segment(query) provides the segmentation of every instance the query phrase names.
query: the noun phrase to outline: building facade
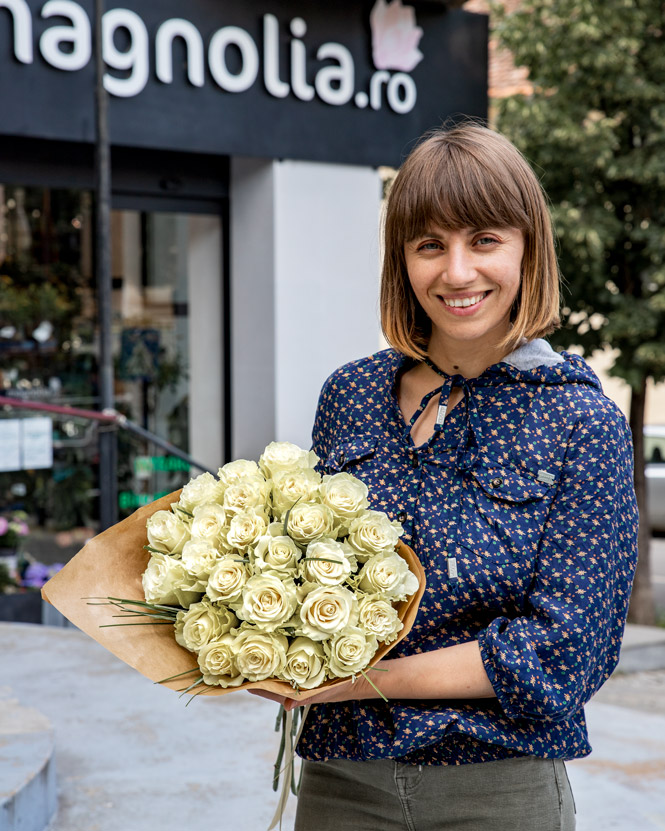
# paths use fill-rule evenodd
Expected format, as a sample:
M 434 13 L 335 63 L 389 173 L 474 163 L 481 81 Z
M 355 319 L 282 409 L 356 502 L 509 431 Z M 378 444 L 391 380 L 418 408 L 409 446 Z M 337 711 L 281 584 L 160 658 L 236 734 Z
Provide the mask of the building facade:
M 135 0 L 116 8 L 108 1 L 102 21 L 103 85 L 108 95 L 111 148 L 112 332 L 116 411 L 174 444 L 212 470 L 231 458 L 255 458 L 266 443 L 277 438 L 307 446 L 318 392 L 326 376 L 341 363 L 376 350 L 380 340 L 377 307 L 381 165 L 397 166 L 421 133 L 453 116 L 487 117 L 487 18 L 441 2 L 387 2 L 315 4 L 250 0 L 243 4 L 197 0 Z M 0 374 L 4 396 L 92 410 L 99 409 L 99 342 L 94 183 L 95 118 L 94 3 L 69 0 L 0 0 Z M 53 417 L 50 465 L 46 447 L 40 461 L 22 422 L 32 415 L 5 407 L 0 425 L 0 510 L 27 510 L 34 537 L 60 535 L 61 548 L 78 543 L 66 535 L 75 527 L 96 529 L 98 427 L 82 418 Z M 130 435 L 120 433 L 117 471 L 120 516 L 183 484 L 195 470 Z

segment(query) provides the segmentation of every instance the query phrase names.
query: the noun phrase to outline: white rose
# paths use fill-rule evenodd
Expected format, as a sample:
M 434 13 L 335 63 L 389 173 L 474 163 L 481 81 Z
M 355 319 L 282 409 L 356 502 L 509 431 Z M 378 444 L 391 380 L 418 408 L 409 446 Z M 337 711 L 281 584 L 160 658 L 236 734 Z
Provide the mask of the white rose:
M 238 621 L 234 614 L 224 606 L 213 604 L 205 597 L 201 602 L 192 604 L 189 609 L 178 613 L 175 625 L 175 640 L 182 646 L 192 652 L 197 652 L 211 641 L 219 638 L 238 625 Z
M 259 460 L 259 465 L 266 478 L 274 479 L 281 474 L 291 471 L 315 467 L 319 459 L 314 452 L 305 450 L 290 442 L 272 442 L 266 446 Z
M 224 493 L 223 504 L 227 512 L 231 515 L 256 508 L 263 512 L 269 499 L 270 489 L 269 483 L 261 477 L 256 477 L 244 479 L 229 485 Z
M 302 554 L 301 550 L 291 538 L 280 533 L 282 527 L 281 523 L 272 523 L 268 528 L 268 533 L 261 536 L 257 542 L 255 547 L 250 553 L 253 567 L 256 572 L 277 572 L 281 576 L 295 577 L 298 569 L 298 562 Z
M 206 589 L 206 594 L 211 600 L 226 603 L 234 602 L 240 598 L 242 590 L 250 576 L 250 572 L 247 566 L 237 558 L 230 555 L 220 560 L 210 573 Z
M 207 579 L 210 572 L 222 556 L 217 549 L 212 546 L 209 542 L 195 539 L 191 539 L 185 543 L 182 551 L 181 560 L 184 567 L 190 574 L 200 579 L 202 578 Z
M 331 640 L 324 643 L 324 649 L 328 659 L 328 670 L 331 675 L 337 677 L 347 677 L 355 674 L 366 668 L 378 648 L 377 639 L 372 635 L 368 635 L 361 629 L 357 627 L 349 627 L 334 636 Z
M 180 555 L 184 545 L 190 537 L 190 532 L 186 523 L 171 511 L 158 510 L 147 521 L 146 525 L 148 539 L 150 546 L 166 554 Z
M 341 521 L 343 526 L 347 528 L 350 521 L 360 515 L 368 506 L 368 488 L 361 480 L 347 473 L 339 473 L 332 475 L 324 475 L 319 491 L 321 503 L 330 508 L 335 518 Z
M 305 556 L 301 562 L 301 574 L 305 581 L 325 586 L 332 586 L 341 584 L 353 573 L 357 570 L 357 562 L 354 551 L 348 544 L 325 538 L 309 544 Z
M 232 634 L 228 633 L 223 635 L 217 640 L 212 641 L 202 647 L 198 654 L 198 661 L 205 683 L 211 685 L 218 685 L 225 688 L 239 686 L 246 680 L 239 671 L 236 662 L 235 638 Z
M 299 637 L 294 639 L 288 649 L 286 656 L 286 663 L 281 678 L 289 682 L 295 687 L 303 689 L 313 689 L 323 683 L 326 676 L 325 653 L 322 645 L 304 637 Z
M 257 626 L 264 632 L 271 632 L 277 629 L 293 616 L 297 606 L 296 586 L 292 578 L 282 581 L 279 577 L 271 575 L 260 575 L 249 578 L 242 591 L 242 599 L 238 606 L 233 606 L 239 618 Z
M 251 478 L 260 474 L 258 464 L 254 461 L 239 459 L 226 464 L 218 470 L 218 476 L 223 488 L 225 488 L 243 479 Z
M 226 512 L 220 504 L 208 503 L 194 508 L 194 514 L 190 529 L 192 537 L 200 541 L 205 541 L 215 548 L 225 549 L 226 536 L 228 529 Z
M 210 472 L 206 472 L 192 479 L 183 487 L 178 504 L 187 511 L 192 513 L 195 507 L 205 504 L 220 502 L 223 494 L 219 481 Z
M 243 511 L 236 514 L 232 517 L 226 539 L 228 546 L 233 549 L 244 552 L 258 541 L 259 537 L 264 534 L 267 528 L 267 523 L 264 514 L 254 509 Z
M 316 501 L 321 481 L 321 475 L 311 468 L 307 468 L 302 470 L 290 471 L 279 475 L 273 482 L 272 501 L 274 514 L 279 518 L 299 500 L 306 502 Z
M 346 588 L 339 586 L 333 587 L 322 587 L 314 589 L 308 593 L 304 599 L 299 613 L 302 624 L 300 634 L 310 638 L 315 641 L 322 641 L 329 638 L 336 632 L 341 630 L 350 625 L 356 625 L 358 618 L 358 602 L 354 594 Z
M 396 609 L 387 601 L 371 596 L 366 596 L 359 601 L 359 618 L 358 625 L 368 633 L 375 636 L 379 642 L 388 644 L 395 640 L 402 629 L 404 624 L 400 620 Z
M 363 555 L 367 556 L 381 553 L 394 551 L 400 536 L 404 532 L 400 522 L 390 520 L 384 512 L 368 510 L 363 512 L 360 516 L 352 520 L 349 524 L 348 542 Z
M 237 636 L 234 644 L 236 664 L 241 674 L 250 681 L 261 681 L 267 678 L 280 675 L 283 671 L 286 661 L 286 652 L 288 648 L 288 639 L 282 634 L 260 632 L 254 629 L 242 628 L 237 630 Z
M 295 541 L 302 545 L 318 540 L 324 537 L 334 537 L 334 518 L 329 508 L 319 503 L 299 502 L 289 512 L 287 532 Z
M 379 555 L 371 558 L 365 563 L 359 576 L 359 588 L 369 593 L 376 593 L 381 595 L 382 599 L 393 600 L 404 600 L 418 589 L 418 578 L 409 570 L 408 565 L 404 559 L 396 553 Z
M 168 555 L 157 553 L 152 553 L 148 564 L 142 576 L 142 582 L 145 598 L 148 603 L 167 605 L 178 605 L 186 608 L 200 599 L 201 591 L 195 589 L 199 584 L 185 569 L 181 562 Z

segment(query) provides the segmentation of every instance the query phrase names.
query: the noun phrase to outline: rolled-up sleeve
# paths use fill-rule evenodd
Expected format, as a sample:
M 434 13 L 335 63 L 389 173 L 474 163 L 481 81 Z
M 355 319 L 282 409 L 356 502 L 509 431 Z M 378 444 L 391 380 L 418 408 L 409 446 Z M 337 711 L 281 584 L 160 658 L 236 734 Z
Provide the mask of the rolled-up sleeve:
M 560 481 L 541 537 L 534 575 L 522 617 L 497 617 L 478 635 L 484 665 L 500 704 L 507 716 L 514 719 L 562 720 L 579 711 L 609 676 L 617 664 L 637 557 L 638 518 L 634 488 L 632 446 L 629 428 L 618 409 L 580 417 L 570 435 Z

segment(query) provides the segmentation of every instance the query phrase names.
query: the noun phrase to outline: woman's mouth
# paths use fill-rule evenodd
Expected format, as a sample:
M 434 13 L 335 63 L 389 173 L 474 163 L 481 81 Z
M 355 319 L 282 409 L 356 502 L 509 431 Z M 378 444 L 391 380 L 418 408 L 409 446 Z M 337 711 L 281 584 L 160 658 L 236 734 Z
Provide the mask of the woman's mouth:
M 487 291 L 479 292 L 472 295 L 439 297 L 446 308 L 457 314 L 464 313 L 468 313 L 474 311 L 485 299 L 491 291 Z

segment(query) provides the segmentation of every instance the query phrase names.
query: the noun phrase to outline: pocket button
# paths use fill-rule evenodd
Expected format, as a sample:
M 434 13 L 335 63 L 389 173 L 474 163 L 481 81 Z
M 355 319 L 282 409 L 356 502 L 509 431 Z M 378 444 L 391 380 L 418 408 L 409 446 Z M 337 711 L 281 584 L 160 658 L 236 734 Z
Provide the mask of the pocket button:
M 501 487 L 503 483 L 503 479 L 499 477 L 495 477 L 497 478 L 492 479 L 490 483 L 491 487 L 493 488 L 497 488 Z
M 404 511 L 400 511 L 397 515 L 397 520 L 401 523 L 405 523 L 408 518 L 407 513 Z

